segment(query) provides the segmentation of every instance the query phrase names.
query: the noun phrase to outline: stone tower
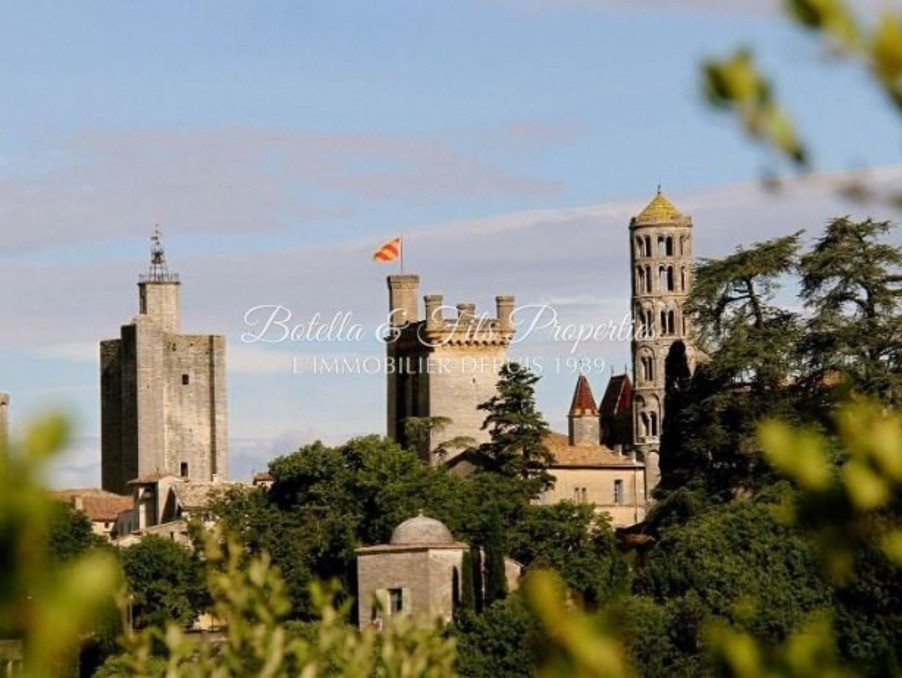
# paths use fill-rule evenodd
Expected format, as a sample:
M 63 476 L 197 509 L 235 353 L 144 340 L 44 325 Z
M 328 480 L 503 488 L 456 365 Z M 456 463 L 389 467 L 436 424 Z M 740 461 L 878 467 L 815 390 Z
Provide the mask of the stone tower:
M 0 449 L 4 448 L 8 442 L 8 437 L 9 421 L 8 417 L 9 397 L 6 393 L 0 393 Z
M 387 367 L 387 435 L 403 445 L 416 444 L 425 461 L 434 462 L 434 451 L 442 443 L 458 437 L 469 437 L 480 443 L 489 441 L 488 432 L 481 429 L 486 413 L 476 407 L 495 395 L 499 372 L 507 357 L 507 349 L 514 332 L 512 320 L 514 296 L 496 296 L 496 318 L 477 315 L 473 303 L 460 303 L 454 308 L 443 306 L 443 296 L 435 294 L 425 296 L 425 317 L 420 319 L 418 309 L 419 276 L 415 275 L 392 275 L 388 278 L 390 331 L 386 337 Z M 426 439 L 410 442 L 405 433 L 405 421 L 411 417 L 444 417 L 451 421 L 443 427 L 433 429 Z M 449 450 L 444 461 L 450 461 L 459 450 Z M 445 318 L 445 310 L 454 315 Z
M 663 418 L 665 387 L 664 366 L 668 351 L 674 342 L 687 339 L 691 331 L 690 319 L 683 314 L 683 307 L 690 290 L 692 270 L 692 217 L 684 216 L 659 190 L 653 200 L 630 223 L 633 331 L 632 352 L 634 380 L 633 411 L 634 444 L 639 455 L 646 463 L 646 490 L 650 493 L 659 481 L 659 443 Z
M 579 375 L 568 415 L 568 434 L 570 446 L 583 445 L 598 445 L 600 440 L 600 422 L 599 413 L 588 381 L 585 375 Z
M 177 274 L 168 271 L 158 228 L 152 238 L 150 266 L 146 274 L 139 276 L 139 312 L 131 323 L 121 327 L 120 338 L 100 342 L 102 489 L 121 494 L 128 492 L 127 484 L 130 480 L 156 473 L 177 475 L 187 479 L 207 481 L 228 477 L 226 396 L 225 337 L 217 335 L 190 335 L 180 333 L 180 283 Z

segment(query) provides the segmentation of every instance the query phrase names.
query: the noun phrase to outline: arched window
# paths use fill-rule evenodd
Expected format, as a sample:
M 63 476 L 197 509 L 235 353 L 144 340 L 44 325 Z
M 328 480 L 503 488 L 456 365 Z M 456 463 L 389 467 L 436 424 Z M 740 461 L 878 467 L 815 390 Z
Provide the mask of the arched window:
M 669 291 L 675 291 L 674 271 L 672 266 L 667 266 L 666 284 L 667 283 L 666 289 Z
M 681 291 L 685 292 L 686 290 L 686 272 L 685 267 L 681 268 Z
M 673 239 L 670 235 L 666 239 L 666 246 L 665 248 L 667 256 L 673 256 L 674 252 L 674 246 Z
M 646 438 L 651 435 L 650 420 L 648 414 L 642 411 L 639 416 L 640 420 L 640 430 L 642 438 Z
M 666 255 L 666 245 L 664 236 L 659 236 L 657 240 L 658 250 L 658 257 L 662 257 Z
M 637 258 L 641 258 L 644 254 L 644 245 L 642 237 L 636 237 L 636 254 Z
M 653 338 L 655 330 L 654 325 L 653 318 L 653 314 L 650 308 L 643 311 L 643 324 L 645 332 L 643 336 L 646 338 Z
M 651 437 L 658 437 L 658 417 L 657 412 L 650 412 L 648 416 L 649 424 L 649 429 Z
M 653 382 L 655 378 L 654 371 L 654 360 L 653 356 L 645 355 L 640 358 L 642 370 L 642 377 L 645 382 Z
M 667 314 L 667 333 L 672 336 L 675 332 L 675 312 L 671 309 Z
M 640 266 L 637 269 L 637 286 L 636 288 L 640 293 L 644 291 L 646 286 L 645 279 L 645 269 Z
M 645 293 L 652 293 L 652 281 L 651 270 L 650 266 L 645 266 Z
M 652 250 L 651 237 L 646 235 L 644 239 L 645 245 L 645 254 L 648 258 L 652 256 Z
M 668 333 L 667 316 L 666 311 L 662 310 L 660 312 L 660 329 L 662 335 L 667 335 Z

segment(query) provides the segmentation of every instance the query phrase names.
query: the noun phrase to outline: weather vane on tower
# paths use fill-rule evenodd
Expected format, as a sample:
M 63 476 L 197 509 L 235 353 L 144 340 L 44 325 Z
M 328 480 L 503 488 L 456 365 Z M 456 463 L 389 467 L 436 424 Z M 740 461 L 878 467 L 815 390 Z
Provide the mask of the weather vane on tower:
M 165 256 L 165 251 L 161 241 L 162 237 L 162 230 L 159 224 L 155 224 L 154 230 L 151 239 L 151 257 L 147 276 L 142 276 L 146 282 L 178 282 L 178 275 L 169 271 Z

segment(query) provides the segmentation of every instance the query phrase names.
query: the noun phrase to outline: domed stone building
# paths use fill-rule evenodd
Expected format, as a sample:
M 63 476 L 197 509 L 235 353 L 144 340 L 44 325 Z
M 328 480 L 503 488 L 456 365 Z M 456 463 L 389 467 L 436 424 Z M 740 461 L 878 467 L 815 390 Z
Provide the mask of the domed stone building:
M 358 623 L 361 628 L 402 612 L 430 622 L 437 617 L 446 622 L 451 620 L 454 609 L 455 581 L 460 582 L 464 553 L 471 549 L 467 543 L 456 541 L 449 529 L 440 521 L 426 516 L 422 513 L 401 523 L 394 529 L 389 543 L 357 549 Z M 521 567 L 514 560 L 505 559 L 505 569 L 509 590 L 516 589 Z

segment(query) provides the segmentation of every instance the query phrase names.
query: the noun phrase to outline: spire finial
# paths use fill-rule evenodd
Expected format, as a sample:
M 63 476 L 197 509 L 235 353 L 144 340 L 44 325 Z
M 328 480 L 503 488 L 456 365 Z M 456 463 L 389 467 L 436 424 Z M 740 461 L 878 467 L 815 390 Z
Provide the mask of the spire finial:
M 166 261 L 165 252 L 162 242 L 162 229 L 159 224 L 155 224 L 150 240 L 151 241 L 150 254 L 150 262 L 147 274 L 139 277 L 139 282 L 178 282 L 178 275 L 169 271 Z
M 657 185 L 657 194 L 660 195 L 661 195 L 662 191 L 662 185 L 660 181 L 659 181 Z

